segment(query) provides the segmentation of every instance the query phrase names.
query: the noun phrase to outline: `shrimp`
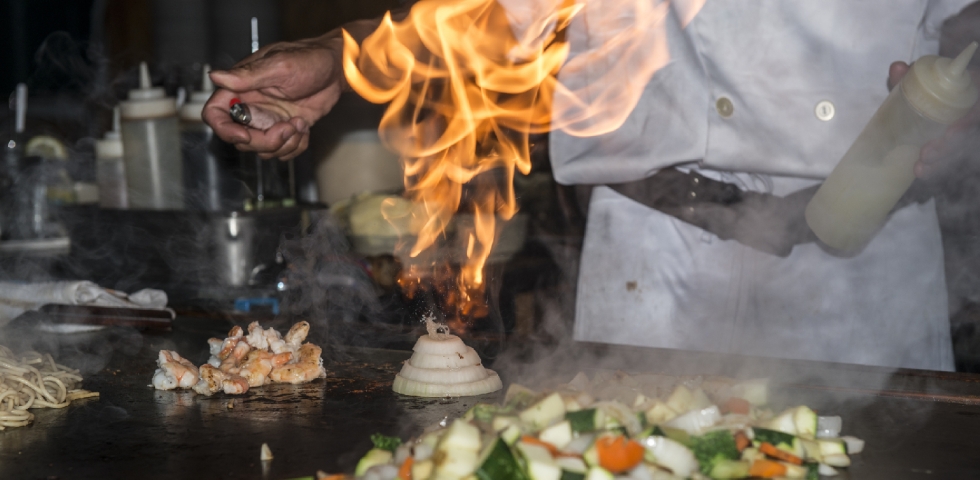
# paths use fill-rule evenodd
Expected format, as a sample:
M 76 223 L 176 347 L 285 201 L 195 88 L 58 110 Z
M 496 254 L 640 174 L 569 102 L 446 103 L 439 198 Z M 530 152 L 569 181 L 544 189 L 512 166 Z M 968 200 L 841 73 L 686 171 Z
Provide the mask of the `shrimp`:
M 209 350 L 211 355 L 207 363 L 217 368 L 221 367 L 224 360 L 234 353 L 235 349 L 242 340 L 243 332 L 240 326 L 235 326 L 229 332 L 228 337 L 224 339 L 212 338 L 208 340 Z
M 277 382 L 297 384 L 307 382 L 316 378 L 321 378 L 327 376 L 323 365 L 323 361 L 321 357 L 322 349 L 318 346 L 308 343 L 301 345 L 298 351 L 298 362 L 291 364 L 287 364 L 273 369 L 269 376 L 273 381 Z
M 300 321 L 293 325 L 284 338 L 286 344 L 292 352 L 298 351 L 301 347 L 302 343 L 306 338 L 310 329 L 310 324 L 305 321 Z
M 229 394 L 243 394 L 248 391 L 249 387 L 248 381 L 242 377 L 237 375 L 233 375 L 223 381 L 222 385 L 224 393 Z
M 200 380 L 193 387 L 194 391 L 200 394 L 209 396 L 222 389 L 223 382 L 227 377 L 222 371 L 210 364 L 205 364 L 200 367 Z
M 152 381 L 154 388 L 162 390 L 170 390 L 176 388 L 189 388 L 195 385 L 198 381 L 199 372 L 197 367 L 193 365 L 190 361 L 180 356 L 177 352 L 165 350 L 160 350 L 157 362 L 159 367 L 155 372 Z
M 254 387 L 261 386 L 267 383 L 267 377 L 273 368 L 271 360 L 273 354 L 264 350 L 252 350 L 247 355 L 239 373 L 242 377 L 246 379 L 250 387 Z
M 225 373 L 234 374 L 238 374 L 241 368 L 241 363 L 251 349 L 250 345 L 239 337 L 237 342 L 227 357 L 222 360 L 220 364 L 219 369 Z
M 270 350 L 275 353 L 286 351 L 286 345 L 282 338 L 281 334 L 273 328 L 262 329 L 258 322 L 253 322 L 248 326 L 249 334 L 245 340 L 254 348 L 264 350 Z

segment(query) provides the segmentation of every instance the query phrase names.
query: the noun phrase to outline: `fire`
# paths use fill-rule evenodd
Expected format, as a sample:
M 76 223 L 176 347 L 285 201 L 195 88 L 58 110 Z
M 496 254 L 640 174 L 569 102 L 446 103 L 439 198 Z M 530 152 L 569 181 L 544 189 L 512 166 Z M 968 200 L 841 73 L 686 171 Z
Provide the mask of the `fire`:
M 434 261 L 420 259 L 420 255 L 438 245 L 456 212 L 472 214 L 473 224 L 455 233 L 464 254 L 454 283 L 460 297 L 453 300 L 461 311 L 469 311 L 483 301 L 485 266 L 501 222 L 511 219 L 518 209 L 512 184 L 515 173 L 528 174 L 531 168 L 528 135 L 558 128 L 576 136 L 598 135 L 617 129 L 632 111 L 651 76 L 668 61 L 664 22 L 669 4 L 648 0 L 611 0 L 580 2 L 569 0 L 507 1 L 509 9 L 494 0 L 423 0 L 415 4 L 406 20 L 396 23 L 386 14 L 379 27 L 360 46 L 344 31 L 343 70 L 352 89 L 371 102 L 389 104 L 378 131 L 388 147 L 402 156 L 407 196 L 422 206 L 418 214 L 422 226 L 408 254 L 421 261 L 405 268 L 403 285 L 420 282 L 426 275 L 436 271 L 444 277 L 445 268 Z M 587 19 L 590 38 L 597 45 L 569 59 L 570 45 L 564 38 L 567 27 L 578 15 Z M 559 70 L 571 77 L 592 79 L 581 85 L 564 84 L 559 78 Z M 685 22 L 694 16 L 700 5 L 677 8 Z

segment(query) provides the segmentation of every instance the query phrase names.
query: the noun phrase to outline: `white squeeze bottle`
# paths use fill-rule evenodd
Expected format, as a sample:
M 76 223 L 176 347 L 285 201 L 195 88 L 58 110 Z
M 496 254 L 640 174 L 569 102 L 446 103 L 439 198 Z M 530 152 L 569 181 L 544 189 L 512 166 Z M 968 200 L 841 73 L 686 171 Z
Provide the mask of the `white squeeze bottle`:
M 128 100 L 121 102 L 122 132 L 129 209 L 182 209 L 184 205 L 182 160 L 175 98 L 165 96 L 164 88 L 152 87 L 146 63 L 142 62 L 139 69 L 140 87 L 129 92 Z
M 127 197 L 123 146 L 120 134 L 120 110 L 117 106 L 113 111 L 113 129 L 105 134 L 104 138 L 95 142 L 96 161 L 96 177 L 99 188 L 99 203 L 101 208 L 123 209 L 127 208 Z
M 864 246 L 885 222 L 888 215 L 914 180 L 913 166 L 919 158 L 922 146 L 929 141 L 942 136 L 946 128 L 967 113 L 978 99 L 978 93 L 966 68 L 978 46 L 974 41 L 954 59 L 931 55 L 920 57 L 886 99 L 809 203 L 805 211 L 805 218 L 811 229 L 822 242 L 841 251 L 854 251 Z

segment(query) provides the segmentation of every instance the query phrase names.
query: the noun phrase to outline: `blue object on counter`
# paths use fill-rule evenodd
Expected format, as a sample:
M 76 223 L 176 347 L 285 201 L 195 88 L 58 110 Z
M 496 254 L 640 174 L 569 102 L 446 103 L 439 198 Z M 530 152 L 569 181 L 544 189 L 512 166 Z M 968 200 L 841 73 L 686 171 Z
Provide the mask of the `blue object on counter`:
M 265 298 L 260 297 L 256 298 L 240 298 L 235 300 L 234 308 L 236 311 L 247 312 L 251 311 L 252 306 L 269 306 L 274 315 L 278 315 L 280 311 L 279 304 L 279 300 L 276 298 Z

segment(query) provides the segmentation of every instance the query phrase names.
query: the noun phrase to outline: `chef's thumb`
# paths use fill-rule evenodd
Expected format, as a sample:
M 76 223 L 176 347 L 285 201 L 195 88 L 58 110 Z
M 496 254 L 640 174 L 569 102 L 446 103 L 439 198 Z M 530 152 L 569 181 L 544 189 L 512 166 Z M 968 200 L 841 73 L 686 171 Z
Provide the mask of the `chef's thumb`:
M 910 68 L 910 65 L 901 61 L 897 61 L 890 64 L 887 85 L 889 90 L 893 89 L 908 72 Z
M 239 69 L 231 70 L 212 70 L 209 74 L 211 80 L 215 87 L 238 92 L 254 90 L 253 86 L 254 82 L 251 77 L 250 72 L 245 72 Z

